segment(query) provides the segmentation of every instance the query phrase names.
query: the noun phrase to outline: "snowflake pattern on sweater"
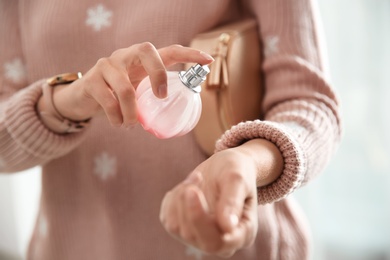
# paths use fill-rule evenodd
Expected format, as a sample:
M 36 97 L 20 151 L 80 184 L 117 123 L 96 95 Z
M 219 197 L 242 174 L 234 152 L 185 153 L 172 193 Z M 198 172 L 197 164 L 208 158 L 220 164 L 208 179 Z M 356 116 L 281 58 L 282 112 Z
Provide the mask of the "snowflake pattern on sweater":
M 20 58 L 16 58 L 11 61 L 4 64 L 4 73 L 5 77 L 13 83 L 17 84 L 18 83 L 22 83 L 26 78 L 26 70 L 25 66 Z
M 102 153 L 94 159 L 94 172 L 102 181 L 107 180 L 107 179 L 116 175 L 116 169 L 117 161 L 115 157 L 111 156 L 106 152 Z
M 94 31 L 100 31 L 105 27 L 110 27 L 112 23 L 111 19 L 113 14 L 113 12 L 107 9 L 104 5 L 100 4 L 96 6 L 87 10 L 87 14 L 86 25 L 92 27 Z

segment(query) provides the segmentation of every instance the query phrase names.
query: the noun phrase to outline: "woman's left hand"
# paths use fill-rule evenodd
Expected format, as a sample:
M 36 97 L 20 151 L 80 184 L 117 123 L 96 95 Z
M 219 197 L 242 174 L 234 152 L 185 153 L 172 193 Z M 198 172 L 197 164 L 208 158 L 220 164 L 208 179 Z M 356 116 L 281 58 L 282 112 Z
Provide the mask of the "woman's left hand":
M 256 177 L 258 168 L 254 159 L 240 147 L 236 147 L 216 153 L 197 167 L 189 176 L 189 177 L 166 194 L 163 200 L 160 213 L 160 219 L 167 232 L 182 242 L 195 247 L 206 253 L 224 257 L 230 256 L 240 249 L 251 245 L 256 237 L 258 225 L 257 214 L 257 200 Z

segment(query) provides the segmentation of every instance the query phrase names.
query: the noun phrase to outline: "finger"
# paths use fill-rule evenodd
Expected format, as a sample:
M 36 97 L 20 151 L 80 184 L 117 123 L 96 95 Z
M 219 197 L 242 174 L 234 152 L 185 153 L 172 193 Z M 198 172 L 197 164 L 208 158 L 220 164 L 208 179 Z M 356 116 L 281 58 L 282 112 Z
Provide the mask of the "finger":
M 184 183 L 181 196 L 181 200 L 179 205 L 181 214 L 180 229 L 181 237 L 185 242 L 197 247 L 199 246 L 199 238 L 197 235 L 198 231 L 196 230 L 200 227 L 209 230 L 213 228 L 216 229 L 217 227 L 214 219 L 210 216 L 209 212 L 209 208 L 206 200 L 202 192 L 199 187 L 200 181 L 201 181 L 199 172 L 195 172 L 195 174 L 189 178 L 194 178 L 193 183 L 189 184 L 185 180 Z M 199 221 L 203 224 L 202 226 L 196 225 Z
M 104 111 L 110 123 L 114 126 L 120 127 L 123 123 L 123 119 L 119 103 L 112 91 L 107 85 L 107 84 L 103 77 L 99 77 L 98 79 L 89 79 L 87 76 L 82 79 L 87 82 L 84 83 L 89 86 L 88 95 L 92 97 L 100 106 Z
M 223 239 L 225 246 L 227 250 L 226 252 L 236 251 L 237 250 L 248 246 L 252 244 L 256 236 L 258 227 L 257 224 L 257 218 L 253 217 L 253 215 L 248 218 L 245 217 L 245 220 L 241 221 L 232 232 L 224 234 Z
M 232 248 L 235 251 L 244 247 L 246 247 L 252 244 L 256 236 L 258 227 L 257 204 L 257 200 L 253 199 L 248 199 L 245 204 L 241 219 L 239 224 L 229 233 L 224 234 L 223 239 L 228 250 L 227 253 L 231 253 Z
M 198 186 L 202 183 L 203 179 L 203 178 L 200 171 L 194 170 L 193 172 L 188 175 L 186 179 L 181 183 L 186 184 L 191 184 L 198 185 Z
M 202 180 L 201 174 L 197 171 L 193 171 L 183 182 L 176 186 L 173 192 L 170 192 L 166 195 L 167 199 L 164 199 L 162 206 L 162 209 L 167 208 L 168 202 L 168 198 L 175 196 L 176 200 L 174 201 L 171 199 L 170 204 L 174 209 L 175 213 L 175 218 L 170 217 L 169 221 L 175 221 L 175 224 L 169 224 L 169 226 L 175 228 L 171 228 L 171 232 L 174 237 L 184 243 L 192 245 L 196 244 L 193 230 L 188 221 L 186 214 L 188 206 L 188 201 L 186 197 L 186 192 L 187 188 L 193 185 L 199 186 Z M 162 214 L 160 217 L 162 221 L 167 222 L 164 216 L 167 214 Z
M 208 253 L 214 253 L 218 251 L 222 246 L 222 235 L 216 223 L 214 218 L 209 214 L 206 200 L 202 192 L 195 186 L 193 186 L 186 191 L 186 198 L 187 202 L 186 204 L 185 215 L 188 222 L 188 225 L 192 227 L 192 231 L 196 242 L 195 246 Z
M 137 121 L 137 106 L 136 99 L 135 90 L 129 79 L 127 72 L 120 68 L 116 68 L 110 64 L 102 71 L 104 79 L 109 86 L 113 91 L 119 103 L 120 108 L 123 119 L 123 125 L 126 127 L 135 124 Z
M 176 204 L 173 200 L 175 193 L 175 191 L 170 191 L 165 195 L 161 205 L 160 212 L 160 221 L 167 232 L 174 237 L 177 238 L 179 231 L 179 220 L 178 216 L 179 216 Z
M 198 63 L 203 65 L 208 64 L 215 60 L 208 54 L 196 49 L 185 47 L 178 45 L 170 45 L 172 46 L 165 47 L 158 50 L 163 61 L 166 67 L 173 65 L 177 63 Z
M 182 183 L 177 186 L 171 191 L 166 194 L 163 200 L 160 211 L 160 220 L 164 227 L 171 236 L 183 243 L 194 246 L 196 244 L 193 230 L 186 216 L 185 216 L 187 209 L 186 188 L 190 187 Z
M 200 204 L 194 203 L 193 199 L 189 200 L 188 197 L 189 192 L 192 188 L 189 187 L 192 185 L 183 185 L 183 189 L 181 190 L 180 201 L 178 205 L 180 213 L 180 239 L 185 243 L 190 244 L 196 246 L 196 241 L 194 227 L 192 226 L 191 219 L 191 215 L 189 211 L 200 212 L 198 211 L 203 211 L 203 210 Z
M 161 58 L 159 53 L 153 44 L 147 42 L 138 45 L 138 56 L 143 67 L 149 76 L 150 78 L 151 85 L 153 92 L 157 97 L 161 98 L 165 98 L 167 95 L 167 75 L 165 66 Z
M 234 173 L 229 173 L 223 178 L 223 182 L 219 183 L 220 195 L 216 207 L 216 215 L 218 223 L 223 232 L 231 232 L 235 226 L 237 226 L 242 215 L 243 210 L 245 202 L 248 196 L 247 187 L 242 175 Z

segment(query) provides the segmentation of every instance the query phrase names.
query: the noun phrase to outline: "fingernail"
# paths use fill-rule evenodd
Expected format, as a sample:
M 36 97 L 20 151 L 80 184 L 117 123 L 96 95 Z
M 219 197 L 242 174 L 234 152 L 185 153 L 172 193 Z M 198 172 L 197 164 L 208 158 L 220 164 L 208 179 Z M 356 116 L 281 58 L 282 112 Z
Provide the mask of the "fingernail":
M 233 234 L 231 233 L 225 233 L 222 238 L 224 241 L 231 241 L 233 238 Z
M 230 222 L 232 226 L 234 226 L 238 225 L 239 221 L 239 220 L 238 216 L 234 214 L 230 214 L 229 219 Z
M 165 98 L 167 95 L 167 85 L 165 84 L 163 84 L 159 86 L 158 89 L 158 94 L 160 98 Z
M 210 61 L 214 61 L 214 58 L 210 55 L 204 52 L 199 52 L 201 53 L 199 54 L 205 58 Z
M 224 212 L 224 214 L 233 228 L 234 226 L 238 225 L 239 221 L 239 219 L 237 215 L 233 213 L 231 209 L 226 209 Z

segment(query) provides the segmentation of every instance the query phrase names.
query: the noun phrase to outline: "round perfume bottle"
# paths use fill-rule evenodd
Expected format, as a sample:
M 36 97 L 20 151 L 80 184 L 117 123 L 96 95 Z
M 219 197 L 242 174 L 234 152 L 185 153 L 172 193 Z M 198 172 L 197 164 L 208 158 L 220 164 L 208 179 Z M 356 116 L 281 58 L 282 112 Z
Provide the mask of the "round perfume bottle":
M 188 133 L 195 127 L 199 120 L 201 113 L 202 105 L 200 95 L 201 88 L 200 85 L 206 79 L 206 75 L 210 72 L 209 68 L 205 65 L 196 64 L 186 71 L 176 72 L 167 72 L 168 80 L 168 96 L 163 99 L 157 98 L 152 91 L 151 85 L 149 76 L 142 80 L 137 88 L 136 93 L 138 109 L 138 120 L 145 130 L 153 134 L 157 137 L 163 139 L 180 136 Z

